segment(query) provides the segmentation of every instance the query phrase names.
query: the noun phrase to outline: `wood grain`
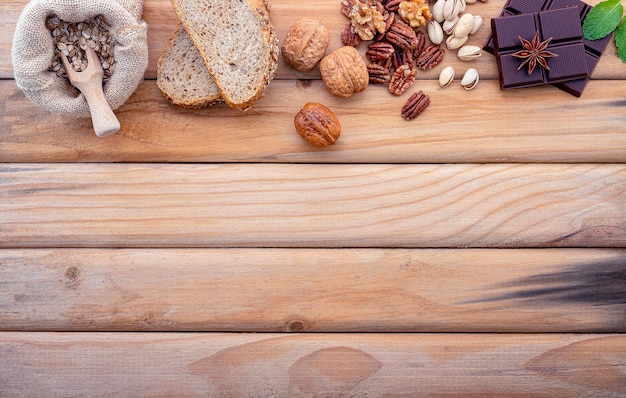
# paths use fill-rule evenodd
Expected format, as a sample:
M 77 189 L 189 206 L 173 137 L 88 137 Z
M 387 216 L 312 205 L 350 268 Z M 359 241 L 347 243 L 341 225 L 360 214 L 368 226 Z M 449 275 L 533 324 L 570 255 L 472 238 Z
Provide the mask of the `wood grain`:
M 278 39 L 282 42 L 290 26 L 299 18 L 313 15 L 327 26 L 331 34 L 330 51 L 341 46 L 340 33 L 347 20 L 340 12 L 340 0 L 318 0 L 307 2 L 295 2 L 291 0 L 270 0 L 272 18 Z M 148 43 L 149 47 L 149 65 L 144 77 L 150 79 L 156 79 L 156 64 L 160 53 L 173 32 L 178 21 L 168 0 L 145 0 L 143 18 L 149 25 Z M 5 33 L 0 38 L 0 78 L 13 78 L 10 52 L 12 40 L 18 18 L 28 0 L 10 1 L 3 0 L 0 4 L 3 12 L 0 16 L 0 30 Z M 487 3 L 478 2 L 469 6 L 467 11 L 484 18 L 483 26 L 467 43 L 483 47 L 490 30 L 490 19 L 499 15 L 505 0 L 492 0 Z M 593 79 L 625 79 L 626 69 L 617 57 L 614 43 L 611 42 L 593 74 Z M 319 68 L 307 73 L 298 72 L 283 62 L 281 57 L 276 79 L 319 79 Z M 472 64 L 480 71 L 482 79 L 497 79 L 497 71 L 493 56 L 486 53 Z M 445 58 L 446 65 L 452 65 L 458 70 L 464 70 L 469 66 L 457 58 L 452 50 Z M 418 79 L 434 79 L 439 75 L 440 67 L 428 72 L 419 73 Z M 367 43 L 363 43 L 359 49 L 364 55 Z M 601 0 L 588 0 L 588 4 L 596 4 Z
M 574 249 L 513 250 L 297 249 L 6 249 L 0 252 L 0 329 L 35 331 L 233 331 L 280 332 L 499 332 L 626 332 L 626 304 L 622 298 L 626 287 L 626 250 Z
M 483 81 L 475 91 L 467 92 L 458 86 L 441 89 L 436 82 L 420 82 L 418 87 L 431 95 L 431 105 L 418 119 L 408 122 L 401 118 L 400 110 L 407 97 L 394 97 L 383 87 L 371 87 L 347 100 L 331 96 L 321 82 L 275 81 L 264 98 L 245 114 L 222 105 L 203 110 L 185 111 L 167 104 L 154 82 L 144 82 L 126 104 L 115 112 L 123 128 L 113 136 L 101 139 L 93 133 L 91 120 L 52 115 L 25 98 L 14 82 L 0 81 L 0 152 L 0 162 L 259 162 L 391 163 L 536 162 L 623 162 L 626 158 L 626 102 L 619 100 L 626 90 L 626 81 L 591 82 L 582 98 L 577 99 L 553 87 L 545 87 L 501 93 L 496 82 Z M 293 118 L 302 106 L 309 101 L 321 102 L 335 111 L 342 125 L 342 133 L 336 145 L 320 150 L 309 145 L 294 131 Z
M 417 394 L 432 397 L 620 397 L 626 394 L 626 337 L 622 335 L 511 335 L 313 334 L 287 335 L 267 334 L 55 333 L 0 333 L 0 395 L 9 397 L 34 395 L 47 397 L 92 396 L 104 391 L 110 396 L 247 397 L 413 397 Z
M 626 100 L 626 69 L 610 43 L 581 99 L 549 87 L 500 92 L 494 58 L 487 53 L 471 64 L 459 61 L 450 50 L 440 68 L 419 74 L 414 89 L 424 90 L 433 99 L 427 112 L 411 123 L 400 119 L 399 110 L 409 96 L 393 97 L 380 85 L 345 100 L 331 96 L 321 82 L 318 69 L 303 74 L 281 63 L 265 97 L 246 114 L 220 105 L 202 110 L 182 110 L 167 104 L 156 85 L 156 61 L 177 22 L 169 0 L 145 0 L 143 17 L 149 25 L 149 63 L 144 82 L 117 114 L 123 130 L 106 140 L 94 136 L 90 120 L 53 116 L 29 101 L 15 84 L 10 57 L 11 43 L 18 16 L 28 0 L 0 2 L 0 146 L 0 397 L 138 397 L 416 397 L 626 397 Z M 279 40 L 297 18 L 314 15 L 331 29 L 331 50 L 340 46 L 339 33 L 347 20 L 339 13 L 339 0 L 269 0 Z M 343 130 L 338 144 L 320 151 L 305 144 L 293 130 L 293 116 L 307 101 L 323 102 L 339 115 Z M 468 93 L 457 84 L 443 90 L 435 82 L 442 66 L 453 65 L 459 76 L 471 65 L 480 71 L 480 86 Z M 468 44 L 482 45 L 505 0 L 469 5 L 467 11 L 484 16 L 485 24 Z
M 387 247 L 521 247 L 544 246 L 626 247 L 626 165 L 378 165 L 374 164 L 346 165 L 217 164 L 213 165 L 119 164 L 7 164 L 0 169 L 0 247 Z

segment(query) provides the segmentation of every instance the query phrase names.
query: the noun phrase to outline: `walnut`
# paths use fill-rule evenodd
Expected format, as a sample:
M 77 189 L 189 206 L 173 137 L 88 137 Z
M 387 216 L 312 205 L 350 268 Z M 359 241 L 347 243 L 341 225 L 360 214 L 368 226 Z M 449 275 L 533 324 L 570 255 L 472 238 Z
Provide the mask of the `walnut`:
M 315 146 L 322 147 L 334 144 L 340 136 L 341 127 L 338 119 L 334 113 L 328 108 L 321 104 L 313 102 L 309 102 L 299 111 L 294 120 L 295 129 L 301 137 L 309 143 Z
M 320 21 L 307 18 L 302 18 L 292 25 L 287 34 L 281 48 L 281 52 L 285 62 L 292 66 L 297 70 L 304 72 L 308 72 L 315 67 L 324 55 L 331 39 L 329 31 Z
M 344 98 L 350 97 L 352 94 L 357 93 L 366 89 L 369 81 L 367 66 L 356 48 L 349 46 L 344 46 L 335 50 L 321 60 L 320 65 L 320 71 L 322 79 L 330 92 L 335 95 Z
M 376 6 L 371 6 L 360 1 L 356 0 L 348 16 L 354 28 L 355 32 L 359 35 L 362 40 L 372 40 L 377 32 L 380 33 L 384 33 L 386 28 L 386 23 L 384 17 Z
M 425 26 L 428 20 L 432 18 L 432 15 L 427 0 L 407 0 L 401 2 L 399 6 L 398 11 L 399 15 L 413 27 Z

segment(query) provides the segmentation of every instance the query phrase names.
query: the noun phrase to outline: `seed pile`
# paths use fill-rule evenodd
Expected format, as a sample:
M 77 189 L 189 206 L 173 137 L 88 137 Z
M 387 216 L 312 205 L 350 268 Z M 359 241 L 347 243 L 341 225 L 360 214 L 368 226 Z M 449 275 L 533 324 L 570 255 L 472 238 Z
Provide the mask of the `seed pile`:
M 86 21 L 75 23 L 71 23 L 61 20 L 57 15 L 50 15 L 46 20 L 46 27 L 50 30 L 54 44 L 54 57 L 48 70 L 54 72 L 60 77 L 67 78 L 67 74 L 61 57 L 61 53 L 67 57 L 73 69 L 79 73 L 87 67 L 86 48 L 90 47 L 95 50 L 104 71 L 103 82 L 108 81 L 114 70 L 115 62 L 113 55 L 114 51 L 115 39 L 110 33 L 110 27 L 102 15 L 98 15 Z

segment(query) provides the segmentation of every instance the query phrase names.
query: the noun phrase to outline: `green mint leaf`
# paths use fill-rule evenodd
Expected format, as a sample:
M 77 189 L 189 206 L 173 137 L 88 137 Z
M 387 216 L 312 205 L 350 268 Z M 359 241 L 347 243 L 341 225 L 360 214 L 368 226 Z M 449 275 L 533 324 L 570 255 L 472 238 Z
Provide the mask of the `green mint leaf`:
M 620 22 L 624 11 L 620 0 L 606 0 L 593 7 L 586 17 L 583 23 L 583 34 L 586 39 L 593 40 L 602 38 L 614 31 Z
M 614 38 L 616 44 L 618 57 L 622 60 L 622 62 L 626 63 L 626 20 L 623 20 L 616 29 Z

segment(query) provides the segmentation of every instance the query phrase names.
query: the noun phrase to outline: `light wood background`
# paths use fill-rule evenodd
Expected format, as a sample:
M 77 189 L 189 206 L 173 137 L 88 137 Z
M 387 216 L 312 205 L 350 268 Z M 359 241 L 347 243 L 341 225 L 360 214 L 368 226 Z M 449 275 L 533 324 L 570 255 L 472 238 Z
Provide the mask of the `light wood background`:
M 219 105 L 201 110 L 180 110 L 168 104 L 155 86 L 156 60 L 178 21 L 168 0 L 145 0 L 143 17 L 149 25 L 150 62 L 144 81 L 126 104 L 116 111 L 123 129 L 104 140 L 94 135 L 90 121 L 49 114 L 25 98 L 13 79 L 10 52 L 15 23 L 27 0 L 0 2 L 0 138 L 0 397 L 136 396 L 155 397 L 626 397 L 626 65 L 619 61 L 611 42 L 581 99 L 549 86 L 501 93 L 494 58 L 487 53 L 470 65 L 449 52 L 440 67 L 420 74 L 411 92 L 420 88 L 431 96 L 431 106 L 417 119 L 406 123 L 399 112 L 410 93 L 395 98 L 378 85 L 346 100 L 331 96 L 320 81 L 318 69 L 302 74 L 281 63 L 265 97 L 246 113 Z M 296 18 L 313 15 L 330 28 L 332 50 L 340 45 L 339 34 L 346 20 L 339 12 L 340 0 L 270 0 L 272 16 L 280 40 Z M 304 144 L 293 128 L 293 116 L 307 101 L 323 102 L 339 115 L 343 132 L 337 145 L 319 150 Z M 469 93 L 456 84 L 441 90 L 435 80 L 442 66 L 453 65 L 459 77 L 470 66 L 477 68 L 482 81 Z M 485 24 L 468 44 L 482 45 L 505 1 L 471 4 L 466 11 L 483 16 Z

